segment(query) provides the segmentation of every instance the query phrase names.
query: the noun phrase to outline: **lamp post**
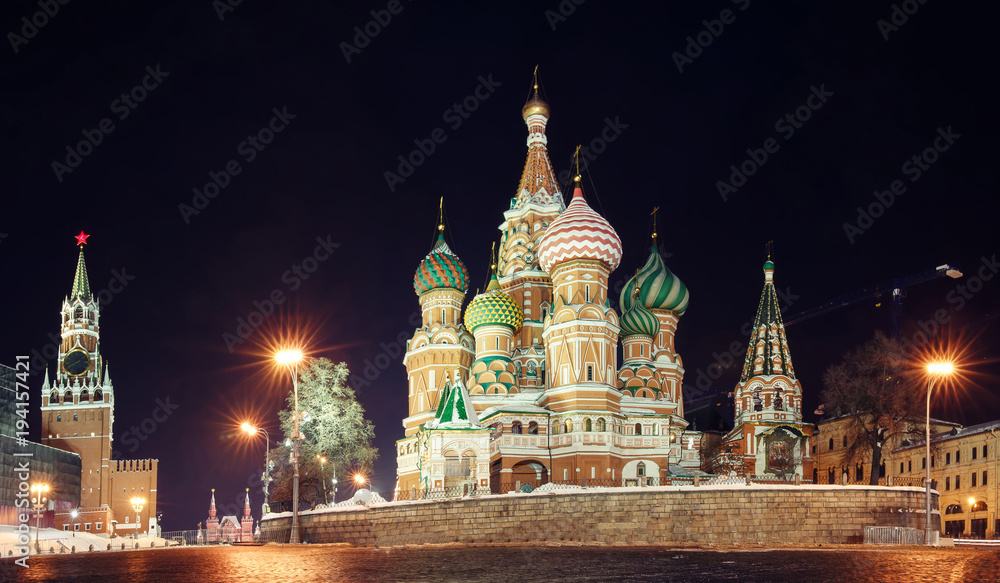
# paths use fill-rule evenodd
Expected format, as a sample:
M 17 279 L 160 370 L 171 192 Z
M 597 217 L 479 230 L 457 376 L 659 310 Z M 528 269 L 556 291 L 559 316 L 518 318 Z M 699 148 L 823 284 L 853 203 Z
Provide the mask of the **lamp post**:
M 77 509 L 73 509 L 70 514 L 71 518 L 71 522 L 73 529 L 73 537 L 75 537 L 76 529 L 76 521 L 79 515 L 79 513 Z
M 246 422 L 241 425 L 242 430 L 252 436 L 259 432 L 264 434 L 266 443 L 265 454 L 265 467 L 263 477 L 263 487 L 264 501 L 262 507 L 262 516 L 269 513 L 269 485 L 270 479 L 269 472 L 271 468 L 269 457 L 269 447 L 270 441 L 268 432 L 265 429 L 256 427 Z
M 48 484 L 42 483 L 36 483 L 29 488 L 32 494 L 31 501 L 36 514 L 36 554 L 40 554 L 39 531 L 40 533 L 40 514 L 47 501 L 46 495 L 50 488 Z
M 316 458 L 320 461 L 321 467 L 321 481 L 323 488 L 324 500 L 324 504 L 329 504 L 329 503 L 325 478 L 325 465 L 327 461 L 327 457 L 317 454 Z
M 303 357 L 302 352 L 298 350 L 284 350 L 276 354 L 276 362 L 287 367 L 291 376 L 293 388 L 294 399 L 293 436 L 294 440 L 292 457 L 293 463 L 293 496 L 292 521 L 290 537 L 290 544 L 299 544 L 299 516 L 298 512 L 299 498 L 299 453 L 301 437 L 299 426 L 298 388 L 298 377 L 297 372 L 299 363 Z
M 137 540 L 139 534 L 140 518 L 140 514 L 146 502 L 145 498 L 138 497 L 134 497 L 130 501 L 136 513 L 136 520 L 135 525 L 134 538 Z
M 951 374 L 953 367 L 951 363 L 944 362 L 942 363 L 929 363 L 926 368 L 929 374 L 926 401 L 925 446 L 925 467 L 926 471 L 925 480 L 925 545 L 931 545 L 931 483 L 930 428 L 930 400 L 935 381 L 938 376 Z

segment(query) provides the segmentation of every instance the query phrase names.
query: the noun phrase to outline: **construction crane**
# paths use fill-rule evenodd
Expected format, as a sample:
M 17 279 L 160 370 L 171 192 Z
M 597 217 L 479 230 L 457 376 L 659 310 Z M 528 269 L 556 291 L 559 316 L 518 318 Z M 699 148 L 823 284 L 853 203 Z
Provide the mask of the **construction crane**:
M 899 323 L 901 315 L 902 303 L 907 288 L 942 277 L 959 278 L 963 275 L 959 268 L 944 264 L 933 269 L 904 278 L 898 278 L 883 282 L 873 286 L 847 294 L 831 300 L 826 303 L 798 314 L 785 320 L 786 327 L 823 314 L 875 297 L 878 301 L 875 306 L 880 306 L 882 301 L 891 300 L 891 311 L 890 334 L 893 339 L 899 339 Z

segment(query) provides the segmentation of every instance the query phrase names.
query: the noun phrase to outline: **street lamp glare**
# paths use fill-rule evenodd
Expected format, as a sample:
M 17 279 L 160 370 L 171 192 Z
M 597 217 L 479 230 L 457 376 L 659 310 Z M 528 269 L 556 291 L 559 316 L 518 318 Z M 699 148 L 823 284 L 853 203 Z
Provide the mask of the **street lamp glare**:
M 294 349 L 292 350 L 283 350 L 278 352 L 275 357 L 278 364 L 287 365 L 294 364 L 302 360 L 303 356 L 301 350 Z
M 973 506 L 975 505 L 975 499 L 974 497 L 970 497 L 968 500 L 969 504 Z
M 932 374 L 947 375 L 952 373 L 954 369 L 952 363 L 948 362 L 936 362 L 927 364 L 927 371 Z
M 252 435 L 256 433 L 257 429 L 248 422 L 242 422 L 241 427 L 242 431 Z
M 356 483 L 360 485 L 364 484 L 366 483 L 366 479 L 363 475 L 359 474 L 356 474 L 354 478 Z

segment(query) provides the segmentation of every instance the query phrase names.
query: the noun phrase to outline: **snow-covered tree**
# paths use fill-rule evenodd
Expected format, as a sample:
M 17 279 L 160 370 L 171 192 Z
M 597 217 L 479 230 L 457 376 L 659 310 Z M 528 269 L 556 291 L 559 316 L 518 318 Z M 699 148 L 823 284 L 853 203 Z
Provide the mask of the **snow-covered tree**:
M 304 437 L 300 446 L 300 499 L 316 503 L 323 502 L 323 481 L 332 501 L 331 479 L 335 470 L 341 482 L 345 481 L 349 470 L 370 467 L 377 457 L 377 449 L 372 444 L 374 437 L 374 425 L 364 417 L 364 408 L 358 403 L 354 390 L 346 383 L 349 371 L 345 363 L 335 364 L 325 357 L 309 360 L 307 367 L 300 368 L 298 385 L 300 420 L 299 428 Z M 275 465 L 272 475 L 271 500 L 290 500 L 292 493 L 292 467 L 289 448 L 280 447 L 271 453 Z M 278 414 L 286 440 L 293 440 L 294 395 L 290 390 L 287 400 L 288 408 Z M 324 464 L 319 463 L 321 456 L 328 461 Z

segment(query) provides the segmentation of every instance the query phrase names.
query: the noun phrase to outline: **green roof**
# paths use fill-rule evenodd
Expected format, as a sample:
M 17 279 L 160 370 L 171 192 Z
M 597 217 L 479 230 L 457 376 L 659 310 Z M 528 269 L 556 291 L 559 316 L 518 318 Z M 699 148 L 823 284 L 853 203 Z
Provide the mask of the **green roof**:
M 83 249 L 81 245 L 76 273 L 70 298 L 72 300 L 79 298 L 88 299 L 92 296 L 86 269 Z

